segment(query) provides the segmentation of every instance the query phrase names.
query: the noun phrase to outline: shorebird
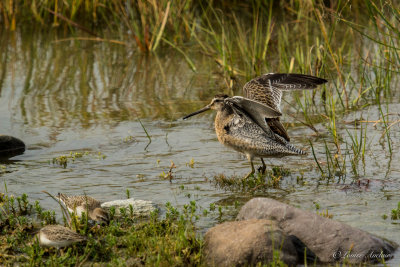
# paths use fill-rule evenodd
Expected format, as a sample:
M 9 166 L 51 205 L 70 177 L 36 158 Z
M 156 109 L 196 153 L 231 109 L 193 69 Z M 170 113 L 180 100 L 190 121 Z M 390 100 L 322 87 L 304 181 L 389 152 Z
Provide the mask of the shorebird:
M 251 165 L 251 171 L 243 178 L 245 179 L 253 175 L 255 171 L 253 161 L 254 157 L 259 157 L 263 165 L 261 171 L 265 174 L 266 166 L 263 158 L 272 157 L 281 157 L 291 155 L 304 155 L 307 153 L 289 143 L 290 139 L 285 129 L 278 119 L 281 115 L 280 106 L 282 91 L 309 89 L 313 89 L 327 81 L 323 79 L 311 76 L 299 74 L 275 74 L 271 73 L 257 77 L 245 84 L 243 89 L 247 98 L 237 96 L 231 97 L 222 94 L 216 95 L 208 105 L 203 108 L 184 117 L 183 120 L 211 109 L 216 110 L 217 114 L 215 120 L 215 129 L 219 142 L 233 149 L 246 155 Z
M 62 193 L 58 193 L 58 198 L 72 214 L 73 211 L 79 217 L 81 217 L 83 212 L 87 213 L 89 219 L 102 223 L 108 223 L 109 219 L 108 218 L 108 213 L 101 207 L 101 203 L 97 200 L 89 196 L 82 195 L 78 196 L 68 196 Z
M 40 229 L 38 236 L 39 238 L 39 245 L 47 247 L 55 247 L 58 249 L 68 246 L 74 243 L 80 242 L 85 240 L 87 238 L 73 231 L 66 227 L 59 225 L 48 225 Z

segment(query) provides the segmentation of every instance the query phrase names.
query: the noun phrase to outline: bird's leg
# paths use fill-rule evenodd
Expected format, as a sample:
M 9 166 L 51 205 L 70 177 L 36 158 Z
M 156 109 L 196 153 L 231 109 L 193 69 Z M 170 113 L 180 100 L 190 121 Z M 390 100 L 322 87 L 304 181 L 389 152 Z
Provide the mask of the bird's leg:
M 56 247 L 57 251 L 57 257 L 61 257 L 65 255 L 64 254 L 61 248 L 62 247 Z
M 246 179 L 248 178 L 255 173 L 254 165 L 252 159 L 253 158 L 249 155 L 247 155 L 249 161 L 251 165 L 251 171 L 242 179 Z
M 261 160 L 262 164 L 261 173 L 264 174 L 265 174 L 266 169 L 266 165 L 262 157 Z

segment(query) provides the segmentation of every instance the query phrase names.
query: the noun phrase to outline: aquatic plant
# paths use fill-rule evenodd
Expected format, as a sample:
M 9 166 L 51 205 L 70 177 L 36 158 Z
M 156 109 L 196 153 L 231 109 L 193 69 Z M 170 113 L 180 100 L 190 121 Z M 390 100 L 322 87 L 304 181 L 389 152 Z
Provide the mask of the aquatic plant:
M 251 194 L 256 194 L 261 192 L 265 192 L 272 188 L 280 188 L 280 183 L 283 177 L 290 175 L 291 172 L 287 169 L 274 166 L 271 171 L 267 169 L 266 174 L 262 175 L 260 172 L 249 177 L 243 180 L 242 177 L 233 176 L 227 177 L 226 175 L 222 174 L 215 175 L 211 181 L 216 187 L 225 190 L 235 192 L 241 192 Z
M 394 220 L 399 220 L 400 218 L 400 202 L 398 202 L 397 208 L 393 209 L 392 208 L 391 215 L 391 219 Z
M 171 182 L 174 177 L 173 173 L 173 169 L 177 167 L 176 166 L 174 162 L 172 161 L 171 160 L 171 164 L 168 171 L 167 172 L 166 174 L 164 171 L 159 175 L 161 178 L 169 180 Z
M 62 156 L 54 157 L 52 160 L 52 164 L 61 166 L 64 168 L 66 168 L 69 163 L 74 162 L 78 159 L 82 158 L 85 156 L 91 155 L 99 159 L 105 159 L 106 157 L 107 156 L 101 153 L 103 152 L 91 152 L 87 151 L 83 152 L 73 152 L 71 151 L 69 155 L 60 155 Z
M 0 215 L 0 261 L 4 264 L 17 264 L 41 265 L 45 264 L 62 265 L 77 265 L 85 263 L 123 264 L 129 262 L 133 264 L 180 266 L 185 265 L 198 265 L 202 263 L 201 253 L 203 244 L 201 237 L 197 234 L 195 224 L 198 219 L 196 212 L 197 208 L 194 200 L 180 211 L 168 203 L 165 218 L 161 219 L 158 213 L 153 213 L 147 221 L 138 221 L 126 212 L 126 216 L 118 220 L 110 214 L 111 221 L 110 225 L 98 227 L 88 228 L 84 216 L 73 224 L 73 228 L 88 238 L 87 242 L 62 249 L 61 256 L 57 249 L 40 247 L 34 234 L 40 225 L 55 224 L 56 220 L 48 222 L 44 214 L 54 214 L 54 211 L 44 211 L 38 202 L 31 204 L 27 195 L 23 194 L 20 198 L 6 194 L 2 196 Z
M 1 60 L 4 72 L 18 65 L 28 66 L 23 96 L 17 106 L 30 126 L 41 126 L 55 115 L 47 112 L 39 99 L 28 105 L 29 98 L 38 99 L 37 95 L 47 97 L 57 108 L 52 112 L 69 111 L 78 118 L 78 125 L 85 127 L 102 117 L 111 118 L 117 112 L 120 120 L 134 120 L 148 116 L 153 119 L 174 120 L 190 108 L 186 100 L 190 94 L 190 104 L 199 105 L 217 90 L 241 95 L 241 84 L 259 74 L 267 72 L 296 72 L 317 75 L 328 79 L 329 83 L 318 91 L 284 95 L 284 124 L 286 128 L 306 127 L 296 141 L 305 145 L 309 141 L 315 163 L 310 171 L 290 174 L 282 170 L 273 170 L 265 178 L 257 174 L 245 181 L 222 174 L 210 180 L 218 188 L 229 192 L 224 195 L 265 195 L 270 190 L 284 190 L 285 176 L 295 177 L 298 185 L 313 184 L 323 180 L 331 186 L 351 178 L 350 188 L 357 188 L 358 177 L 371 175 L 365 166 L 369 159 L 370 144 L 376 140 L 374 133 L 379 132 L 381 147 L 375 146 L 373 153 L 386 153 L 390 165 L 390 157 L 397 147 L 395 142 L 400 121 L 389 105 L 397 100 L 399 95 L 399 28 L 400 8 L 396 1 L 337 1 L 309 1 L 215 1 L 197 4 L 193 1 L 56 1 L 0 1 L 0 24 L 13 32 L 3 38 Z M 131 221 L 131 208 L 122 209 L 126 219 L 119 221 L 114 218 L 115 210 L 111 209 L 110 216 L 116 223 L 104 229 L 85 229 L 85 222 L 76 221 L 74 227 L 91 236 L 87 245 L 79 245 L 64 250 L 65 256 L 59 257 L 54 249 L 41 249 L 31 236 L 30 218 L 44 225 L 56 222 L 55 212 L 43 210 L 37 201 L 30 208 L 23 199 L 0 194 L 0 204 L 8 203 L 9 212 L 1 213 L 0 226 L 11 230 L 0 237 L 6 249 L 0 253 L 9 262 L 15 261 L 33 265 L 43 262 L 54 265 L 93 262 L 145 264 L 169 265 L 173 263 L 184 265 L 187 256 L 196 258 L 200 253 L 196 242 L 187 240 L 196 245 L 188 251 L 176 250 L 170 251 L 166 246 L 175 246 L 178 239 L 176 229 L 181 211 L 170 206 L 167 220 L 158 219 L 149 225 L 136 228 L 137 221 Z M 163 59 L 177 55 L 187 61 L 192 70 L 200 70 L 202 80 L 211 80 L 200 85 L 211 89 L 194 90 L 190 83 L 183 93 L 170 94 L 173 89 L 163 85 L 172 83 L 163 77 L 172 77 L 183 69 L 171 67 L 176 63 Z M 82 42 L 104 42 L 99 46 L 108 53 L 83 53 L 81 61 L 71 58 L 60 58 L 56 45 L 61 45 L 68 52 L 82 49 Z M 211 203 L 209 207 L 195 209 L 219 222 L 226 217 L 225 203 Z M 51 33 L 44 38 L 57 38 L 53 44 L 27 38 L 26 30 L 36 28 Z M 102 109 L 104 102 L 101 97 L 90 99 L 104 92 L 96 88 L 106 88 L 109 102 L 115 95 L 118 112 L 112 109 Z M 140 101 L 135 97 L 127 99 L 131 95 L 141 95 L 149 102 L 147 106 L 139 104 L 137 110 L 124 106 L 127 101 Z M 163 84 L 162 90 L 138 90 L 130 84 L 144 84 L 147 80 L 154 80 L 154 89 Z M 65 167 L 72 162 L 73 155 L 55 157 L 53 164 Z M 166 164 L 162 177 L 170 181 L 177 175 Z M 142 129 L 149 143 L 158 137 L 155 132 L 150 135 L 142 121 Z M 399 209 L 395 208 L 384 215 L 398 220 Z M 125 238 L 136 238 L 137 250 L 126 243 Z M 55 89 L 65 101 L 59 103 L 52 98 Z M 77 95 L 72 93 L 77 83 L 91 86 L 83 86 Z M 0 167 L 0 175 L 5 175 L 13 166 Z M 31 241 L 32 246 L 24 251 L 22 239 Z M 32 106 L 36 107 L 40 118 L 32 119 Z M 374 108 L 378 110 L 374 118 L 364 115 Z M 169 242 L 160 240 L 168 233 L 173 236 Z M 31 74 L 38 62 L 45 62 L 41 68 Z M 64 77 L 55 85 L 50 77 Z M 89 111 L 80 109 L 89 103 L 94 107 Z M 76 125 L 64 118 L 57 123 Z M 185 197 L 192 198 L 196 194 L 184 191 Z M 133 57 L 137 52 L 150 53 L 145 56 Z M 139 231 L 137 237 L 132 237 L 133 228 Z M 22 61 L 11 61 L 23 54 Z M 133 258 L 128 255 L 128 248 L 133 250 Z M 87 160 L 78 155 L 73 160 Z M 154 241 L 141 243 L 145 237 Z M 142 68 L 144 74 L 132 71 Z M 72 109 L 65 103 L 76 103 Z M 152 253 L 161 253 L 157 260 Z M 187 211 L 192 210 L 192 204 L 188 204 Z M 124 141 L 128 143 L 133 140 L 128 137 Z M 203 69 L 208 69 L 205 79 Z M 143 180 L 143 173 L 136 177 Z M 0 78 L 0 84 L 4 84 L 4 78 Z M 5 241 L 13 233 L 9 243 Z M 171 255 L 180 259 L 175 262 Z M 23 48 L 28 44 L 30 49 Z

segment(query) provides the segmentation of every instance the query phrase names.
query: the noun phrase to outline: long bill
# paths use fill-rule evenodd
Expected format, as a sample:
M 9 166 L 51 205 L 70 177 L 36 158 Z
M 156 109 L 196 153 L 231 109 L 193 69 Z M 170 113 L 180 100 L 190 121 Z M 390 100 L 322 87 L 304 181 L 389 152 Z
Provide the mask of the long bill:
M 197 111 L 187 115 L 184 118 L 183 116 L 183 120 L 188 119 L 188 118 L 201 113 L 211 109 L 212 108 L 208 105 L 203 108 Z

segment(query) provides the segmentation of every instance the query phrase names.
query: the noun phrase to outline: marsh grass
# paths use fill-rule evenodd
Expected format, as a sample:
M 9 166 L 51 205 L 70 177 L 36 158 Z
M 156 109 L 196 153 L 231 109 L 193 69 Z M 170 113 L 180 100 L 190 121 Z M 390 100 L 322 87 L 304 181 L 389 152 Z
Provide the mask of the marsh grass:
M 0 3 L 1 21 L 6 29 L 15 31 L 19 25 L 23 26 L 36 23 L 41 28 L 53 27 L 65 31 L 75 32 L 76 29 L 92 36 L 97 37 L 96 41 L 109 41 L 108 38 L 97 38 L 108 32 L 120 40 L 110 40 L 115 43 L 124 44 L 134 43 L 142 52 L 155 51 L 162 42 L 163 35 L 167 37 L 171 43 L 181 43 L 189 38 L 193 29 L 195 9 L 193 1 L 189 0 L 179 1 L 164 0 L 160 1 L 126 1 L 122 0 L 68 1 L 61 1 L 57 0 L 43 1 L 34 0 L 32 1 L 7 1 Z M 92 40 L 83 36 L 82 40 Z
M 391 210 L 391 219 L 394 220 L 400 220 L 400 202 L 399 202 L 396 208 Z
M 333 215 L 328 212 L 328 209 L 322 211 L 321 212 L 319 211 L 317 211 L 317 214 L 323 217 L 331 219 L 333 218 Z
M 356 132 L 358 131 L 354 131 L 353 130 L 354 134 L 353 136 L 350 131 L 347 129 L 346 130 L 351 140 L 351 144 L 350 142 L 352 154 L 350 160 L 351 165 L 352 169 L 354 175 L 357 176 L 359 175 L 359 162 L 361 159 L 365 172 L 365 150 L 366 152 L 367 134 L 368 124 L 361 124 L 360 126 L 359 133 Z M 355 121 L 355 127 L 357 127 L 357 123 Z
M 71 150 L 70 154 L 58 156 L 59 157 L 54 157 L 51 162 L 52 162 L 53 165 L 58 165 L 64 168 L 65 168 L 70 164 L 76 161 L 76 160 L 90 155 L 95 158 L 101 159 L 105 159 L 106 157 L 106 155 L 105 155 L 100 152 L 91 152 L 87 151 L 83 152 L 72 152 Z
M 346 129 L 341 122 L 343 117 L 350 112 L 366 109 L 370 105 L 378 105 L 383 128 L 382 139 L 391 155 L 393 148 L 389 126 L 394 122 L 388 122 L 387 116 L 390 112 L 388 104 L 398 91 L 393 90 L 399 81 L 394 75 L 400 64 L 398 52 L 399 46 L 399 31 L 396 25 L 400 14 L 398 6 L 392 1 L 386 4 L 366 0 L 367 9 L 363 10 L 363 4 L 356 2 L 351 11 L 346 3 L 334 2 L 329 8 L 318 2 L 307 3 L 294 1 L 280 6 L 288 11 L 284 14 L 279 13 L 277 6 L 272 6 L 259 1 L 255 1 L 242 10 L 242 16 L 235 8 L 229 11 L 218 9 L 211 5 L 203 7 L 205 13 L 201 30 L 205 39 L 197 38 L 202 41 L 201 46 L 205 53 L 209 53 L 221 67 L 227 91 L 234 94 L 242 94 L 238 90 L 245 81 L 259 74 L 273 71 L 296 72 L 311 74 L 328 78 L 329 82 L 317 91 L 293 94 L 298 108 L 293 118 L 307 126 L 319 135 L 319 130 L 313 125 L 320 122 L 312 118 L 317 114 L 324 118 L 323 123 L 328 130 L 329 136 L 323 138 L 325 149 L 323 155 L 313 155 L 323 176 L 344 179 L 350 171 L 356 179 L 360 174 L 360 163 L 365 170 L 365 157 L 366 145 L 369 141 L 367 127 L 363 127 L 357 132 Z M 280 14 L 281 19 L 271 16 L 271 12 Z M 325 162 L 324 171 L 319 163 L 322 158 Z M 232 184 L 228 180 L 220 178 L 223 183 Z M 349 19 L 349 13 L 357 15 Z M 271 55 L 265 57 L 265 50 Z
M 246 179 L 241 178 L 243 177 L 232 176 L 228 177 L 222 174 L 215 175 L 211 181 L 216 187 L 227 191 L 248 193 L 253 194 L 265 192 L 272 188 L 280 188 L 280 183 L 283 178 L 291 174 L 289 170 L 287 169 L 275 166 L 271 170 L 267 170 L 264 175 L 259 172 L 253 175 Z
M 400 33 L 399 27 L 400 9 L 396 1 L 339 1 L 330 1 L 330 6 L 325 6 L 323 1 L 284 1 L 276 2 L 252 1 L 222 3 L 197 4 L 193 1 L 124 1 L 116 0 L 72 1 L 34 1 L 0 1 L 0 23 L 8 30 L 17 32 L 26 25 L 37 23 L 42 30 L 52 29 L 68 36 L 65 40 L 65 52 L 86 48 L 81 42 L 110 40 L 124 48 L 106 56 L 83 53 L 79 61 L 69 58 L 60 58 L 56 49 L 44 42 L 21 41 L 17 35 L 7 35 L 2 42 L 0 85 L 4 83 L 5 69 L 15 69 L 16 62 L 9 63 L 25 50 L 23 65 L 29 66 L 20 107 L 24 117 L 32 126 L 43 125 L 59 112 L 72 109 L 68 104 L 77 102 L 78 106 L 85 107 L 89 103 L 95 111 L 112 102 L 112 98 L 125 99 L 132 95 L 144 95 L 143 102 L 154 104 L 142 114 L 131 112 L 117 101 L 121 118 L 135 120 L 139 115 L 168 114 L 188 110 L 188 104 L 179 101 L 167 106 L 153 99 L 170 99 L 169 89 L 143 92 L 131 85 L 149 88 L 147 81 L 154 81 L 155 87 L 159 84 L 168 84 L 164 76 L 174 76 L 182 70 L 171 71 L 175 62 L 161 63 L 156 55 L 132 59 L 130 51 L 170 53 L 169 48 L 176 49 L 193 71 L 200 70 L 191 50 L 198 50 L 216 64 L 209 72 L 218 70 L 225 90 L 231 94 L 241 94 L 241 85 L 254 76 L 270 72 L 296 72 L 320 76 L 329 80 L 328 84 L 313 92 L 293 93 L 293 99 L 285 96 L 289 104 L 296 102 L 293 118 L 317 132 L 319 123 L 329 133 L 310 143 L 313 157 L 320 172 L 320 179 L 344 178 L 350 176 L 355 179 L 361 175 L 361 163 L 365 171 L 366 152 L 371 139 L 368 122 L 354 125 L 355 131 L 342 123 L 343 117 L 355 111 L 366 111 L 371 105 L 379 108 L 378 120 L 381 125 L 383 151 L 390 155 L 394 152 L 393 126 L 400 122 L 389 121 L 390 103 L 399 99 Z M 74 221 L 74 228 L 90 237 L 88 242 L 64 249 L 64 255 L 59 258 L 57 250 L 40 248 L 32 236 L 36 220 L 41 225 L 56 223 L 55 211 L 44 211 L 38 202 L 30 204 L 25 196 L 16 197 L 1 193 L 1 239 L 0 256 L 3 261 L 35 265 L 45 262 L 50 265 L 91 263 L 96 262 L 118 265 L 126 263 L 156 265 L 200 265 L 202 242 L 197 233 L 194 223 L 197 219 L 196 206 L 191 203 L 181 212 L 169 205 L 165 220 L 155 215 L 148 222 L 141 224 L 131 218 L 129 208 L 120 212 L 127 215 L 121 222 L 114 218 L 115 209 L 110 215 L 113 221 L 109 226 L 96 229 L 85 228 L 87 221 Z M 216 176 L 212 181 L 216 187 L 233 192 L 262 193 L 272 188 L 279 188 L 286 173 L 278 169 L 263 176 L 258 174 L 244 181 L 237 177 Z M 58 104 L 55 110 L 30 114 L 30 106 L 42 107 L 41 102 L 28 103 L 46 96 L 51 100 L 55 93 L 67 101 Z M 90 121 L 114 115 L 78 110 L 82 125 L 88 125 Z M 75 99 L 70 96 L 75 85 L 76 70 L 81 73 L 79 84 L 85 85 Z M 74 158 L 69 155 L 53 159 L 54 164 L 66 167 Z M 96 64 L 92 58 L 100 58 L 99 69 L 101 84 L 94 82 Z M 223 208 L 212 203 L 209 210 L 223 215 Z M 200 98 L 212 95 L 214 89 L 199 93 Z M 172 180 L 172 164 L 164 178 Z M 36 65 L 42 75 L 35 76 L 31 71 Z M 30 48 L 17 49 L 21 43 L 28 43 Z M 135 69 L 141 69 L 143 76 L 133 75 Z M 95 91 L 104 84 L 108 92 Z M 100 102 L 106 94 L 111 96 L 108 101 Z M 183 96 L 192 98 L 192 91 L 187 91 Z M 89 102 L 91 95 L 101 96 Z M 398 209 L 393 209 L 392 214 L 398 215 Z M 46 62 L 44 69 L 38 62 Z M 0 173 L 8 171 L 0 166 Z M 112 71 L 102 66 L 113 66 Z M 111 44 L 103 49 L 112 50 Z M 115 73 L 125 74 L 116 78 Z M 158 63 L 151 66 L 148 61 Z M 55 82 L 52 77 L 60 77 Z
M 123 265 L 128 263 L 132 265 L 153 265 L 174 266 L 201 265 L 202 240 L 196 231 L 195 223 L 199 218 L 196 214 L 197 207 L 195 202 L 185 205 L 181 211 L 166 203 L 166 217 L 161 219 L 158 213 L 153 213 L 150 218 L 142 222 L 129 216 L 129 210 L 125 217 L 118 220 L 112 216 L 110 225 L 106 226 L 88 228 L 85 216 L 73 223 L 73 229 L 89 238 L 86 242 L 62 249 L 62 253 L 53 248 L 43 248 L 39 246 L 35 233 L 41 225 L 55 224 L 56 220 L 53 215 L 51 221 L 45 218 L 45 214 L 54 214 L 54 211 L 44 211 L 38 202 L 31 204 L 26 194 L 18 198 L 4 193 L 1 198 L 0 223 L 0 259 L 3 264 L 25 264 L 38 266 L 43 264 L 58 265 L 78 265 L 86 262 L 90 264 L 99 263 L 117 265 Z
M 170 181 L 171 183 L 174 178 L 175 174 L 173 173 L 173 169 L 177 168 L 174 162 L 172 160 L 171 163 L 169 167 L 169 170 L 166 172 L 164 172 L 164 171 L 160 173 L 159 177 Z

